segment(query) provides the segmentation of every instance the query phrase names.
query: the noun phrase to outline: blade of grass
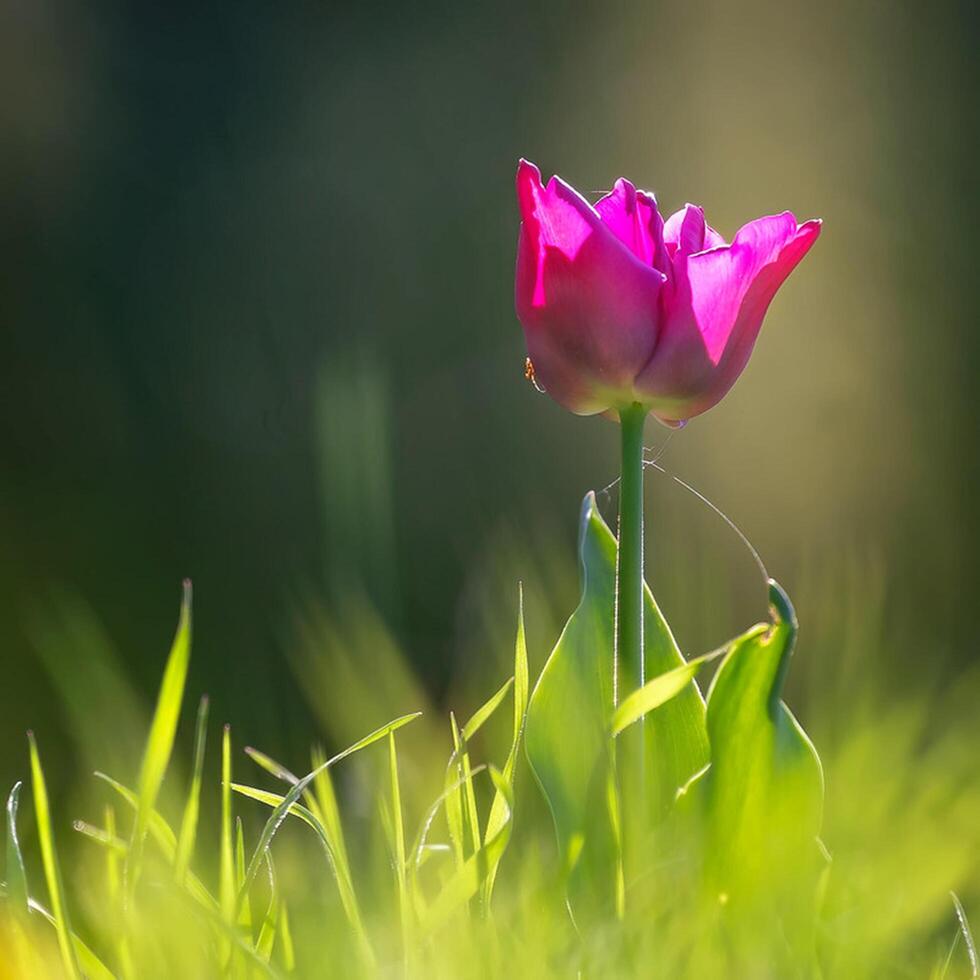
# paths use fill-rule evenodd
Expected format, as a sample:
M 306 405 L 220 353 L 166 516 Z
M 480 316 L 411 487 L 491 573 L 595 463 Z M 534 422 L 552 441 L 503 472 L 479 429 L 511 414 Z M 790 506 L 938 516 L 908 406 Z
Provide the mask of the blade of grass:
M 378 818 L 381 828 L 383 840 L 391 859 L 390 863 L 393 865 L 394 861 L 393 857 L 395 849 L 394 838 L 394 830 L 390 804 L 387 796 L 383 794 L 379 794 L 377 798 L 377 806 Z
M 460 737 L 455 718 L 451 711 L 450 720 L 453 744 L 453 751 L 449 761 L 445 775 L 445 815 L 451 844 L 457 866 L 461 866 L 465 859 L 465 832 L 462 787 L 464 780 L 459 759 Z
M 314 748 L 311 760 L 312 768 L 319 771 L 313 782 L 315 796 L 316 808 L 312 808 L 322 822 L 337 860 L 348 880 L 352 879 L 341 817 L 329 768 L 322 765 L 327 760 L 322 748 Z
M 428 809 L 417 833 L 411 851 L 411 859 L 410 866 L 421 865 L 420 854 L 427 846 L 427 839 L 429 831 L 439 810 L 446 802 L 451 793 L 458 789 L 463 781 L 459 781 L 444 788 L 440 794 L 432 803 Z M 472 769 L 471 776 L 475 776 L 486 769 L 486 765 L 479 765 Z
M 117 836 L 115 808 L 110 804 L 106 804 L 104 808 L 105 831 L 106 839 L 113 844 L 105 847 L 106 871 L 106 892 L 111 909 L 117 915 L 123 912 L 122 870 L 125 862 L 125 850 L 129 845 Z M 113 940 L 117 964 L 122 977 L 126 980 L 131 980 L 135 975 L 128 935 L 125 930 L 117 930 Z M 124 852 L 119 851 L 118 844 L 123 844 Z
M 235 792 L 246 797 L 265 804 L 271 808 L 276 808 L 284 799 L 283 795 L 237 783 L 231 783 L 231 789 Z M 319 821 L 313 812 L 303 805 L 297 802 L 289 808 L 289 814 L 298 817 L 309 826 L 315 830 L 322 829 L 322 826 L 318 828 Z
M 447 854 L 451 853 L 451 849 L 448 844 L 436 843 L 423 845 L 419 855 L 418 866 L 420 868 L 426 864 L 429 859 L 439 854 Z
M 283 902 L 280 915 L 281 959 L 284 970 L 289 974 L 295 971 L 295 952 L 289 920 L 287 904 Z
M 690 683 L 703 665 L 722 656 L 728 652 L 730 645 L 726 645 L 713 651 L 688 661 L 653 678 L 622 701 L 612 716 L 611 728 L 613 736 L 617 735 L 647 714 L 688 689 Z
M 518 623 L 515 644 L 513 732 L 511 748 L 505 763 L 502 775 L 513 793 L 514 779 L 526 715 L 529 692 L 529 675 L 523 609 L 523 587 L 519 586 Z M 505 824 L 512 819 L 511 808 L 501 791 L 496 791 L 492 802 L 485 832 L 484 846 L 497 835 Z M 489 911 L 493 888 L 500 860 L 504 851 L 503 847 L 488 869 L 487 876 L 484 886 L 483 905 L 485 911 Z
M 235 927 L 225 922 L 219 910 L 211 909 L 202 909 L 205 919 L 226 942 L 234 959 L 225 956 L 225 964 L 221 972 L 215 970 L 212 975 L 227 978 L 231 973 L 228 965 L 245 966 L 245 976 L 251 975 L 247 969 L 250 965 L 257 974 L 277 980 L 282 974 L 270 963 L 265 962 L 250 943 L 246 942 Z M 186 904 L 191 901 L 190 896 L 185 892 L 176 892 Z
M 87 980 L 116 980 L 115 976 L 89 947 L 75 934 L 71 932 L 70 937 L 75 954 Z M 39 903 L 29 898 L 29 907 L 31 912 L 38 914 L 57 929 L 58 923 L 55 916 Z
M 294 785 L 300 779 L 287 768 L 277 761 L 266 754 L 250 746 L 246 746 L 243 751 L 263 769 L 275 778 Z
M 439 811 L 453 793 L 457 791 L 462 784 L 462 779 L 445 787 L 438 797 L 431 803 L 419 827 L 411 849 L 409 861 L 410 891 L 416 911 L 416 917 L 420 920 L 425 917 L 427 904 L 417 879 L 417 874 L 424 862 L 423 854 L 428 850 L 427 838 L 432 825 Z M 486 769 L 486 765 L 480 765 L 473 768 L 470 776 L 475 776 Z
M 477 732 L 493 714 L 505 698 L 514 682 L 514 678 L 510 677 L 499 689 L 475 712 L 462 728 L 461 733 L 465 741 L 471 741 Z
M 98 827 L 81 820 L 75 820 L 72 827 L 83 836 L 103 846 L 107 853 L 115 856 L 124 855 L 128 850 L 128 843 L 113 832 Z
M 271 855 L 267 855 L 267 866 L 268 870 L 270 895 L 268 905 L 259 932 L 259 936 L 256 945 L 256 952 L 266 963 L 270 962 L 275 941 L 280 901 L 275 871 Z
M 221 810 L 219 864 L 219 904 L 224 922 L 230 927 L 234 925 L 238 910 L 243 903 L 248 890 L 242 887 L 242 900 L 236 903 L 236 887 L 234 871 L 233 832 L 233 823 L 231 797 L 231 753 L 230 726 L 226 724 L 223 730 L 222 744 L 221 785 Z
M 236 908 L 257 874 L 259 860 L 267 852 L 273 838 L 287 815 L 316 777 L 341 760 L 379 740 L 419 717 L 422 712 L 416 712 L 395 719 L 361 739 L 315 768 L 303 778 L 297 781 L 275 807 L 264 827 L 248 868 L 236 901 Z M 349 874 L 339 871 L 330 838 L 323 826 L 308 810 L 312 825 L 320 837 L 340 888 L 345 910 L 357 933 L 363 957 L 370 966 L 374 960 L 373 952 L 364 930 Z
M 26 913 L 28 908 L 28 889 L 24 864 L 19 842 L 16 823 L 20 791 L 23 784 L 19 781 L 14 784 L 8 797 L 6 808 L 6 823 L 7 827 L 6 844 L 6 867 L 8 900 L 18 913 Z
M 955 892 L 950 892 L 954 905 L 959 926 L 967 952 L 970 965 L 971 977 L 976 978 L 980 973 L 978 966 L 978 957 L 975 943 L 965 910 L 959 898 Z
M 149 833 L 166 859 L 172 863 L 176 855 L 177 840 L 173 829 L 155 809 L 150 815 Z M 185 880 L 185 888 L 201 905 L 212 911 L 218 907 L 218 901 L 196 875 L 188 871 Z M 138 800 L 135 792 L 104 773 L 96 772 L 95 776 L 105 782 L 135 811 L 138 805 Z
M 318 771 L 313 783 L 303 791 L 302 797 L 309 811 L 321 825 L 328 842 L 331 864 L 345 910 L 350 921 L 358 924 L 356 928 L 361 929 L 362 915 L 354 887 L 338 806 L 329 769 L 324 767 L 326 757 L 321 748 L 314 748 L 311 761 L 312 769 Z M 285 766 L 263 753 L 248 746 L 245 751 L 258 765 L 276 778 L 293 785 L 299 782 L 299 778 Z
M 464 779 L 463 791 L 464 797 L 466 822 L 470 837 L 471 848 L 474 853 L 480 848 L 482 836 L 480 826 L 472 775 L 472 769 L 468 749 L 468 741 L 464 733 L 460 733 L 460 747 L 461 751 L 460 762 Z
M 408 975 L 411 946 L 411 911 L 407 886 L 405 837 L 395 737 L 394 732 L 389 732 L 388 737 L 390 786 L 395 870 L 402 939 L 404 972 Z
M 275 942 L 279 909 L 279 900 L 277 896 L 270 901 L 260 929 L 259 937 L 256 944 L 256 952 L 266 963 L 270 961 Z
M 171 757 L 183 696 L 191 649 L 191 612 L 192 590 L 190 581 L 185 579 L 178 625 L 165 670 L 137 782 L 138 806 L 133 835 L 133 843 L 127 860 L 126 877 L 129 892 L 132 896 L 139 875 L 143 845 L 162 782 Z
M 424 931 L 430 934 L 442 925 L 478 893 L 492 863 L 498 860 L 509 839 L 511 823 L 509 816 L 496 835 L 468 859 L 455 871 L 427 911 L 424 921 Z M 513 797 L 510 787 L 499 770 L 490 765 L 489 772 L 495 787 L 503 796 L 512 812 Z
M 468 828 L 472 851 L 479 849 L 480 843 L 479 823 L 471 781 L 466 772 L 472 768 L 465 746 L 489 719 L 504 700 L 514 681 L 513 677 L 507 680 L 497 692 L 475 712 L 460 731 L 454 713 L 449 713 L 454 747 L 447 768 L 444 781 L 445 788 L 455 783 L 462 777 L 458 788 L 449 792 L 446 798 L 446 816 L 453 851 L 458 865 L 465 859 L 465 844 Z
M 178 883 L 183 883 L 194 851 L 199 814 L 200 798 L 206 739 L 206 732 L 209 703 L 207 696 L 200 699 L 196 723 L 192 775 L 181 823 L 174 863 L 174 873 Z
M 306 788 L 315 778 L 318 772 L 326 769 L 352 754 L 385 737 L 389 732 L 394 731 L 419 717 L 422 712 L 416 712 L 398 718 L 376 730 L 353 744 L 328 760 L 318 769 L 313 770 L 292 787 L 267 820 L 246 871 L 246 876 L 236 902 L 236 907 L 241 901 L 244 894 L 254 880 L 262 860 L 291 806 L 299 799 Z
M 502 703 L 514 682 L 513 676 L 507 680 L 490 699 L 482 705 L 460 729 L 454 714 L 450 712 L 450 719 L 454 750 L 447 768 L 445 779 L 446 787 L 460 778 L 459 788 L 449 794 L 446 800 L 446 816 L 457 865 L 461 864 L 466 856 L 466 839 L 469 838 L 470 853 L 475 853 L 481 846 L 481 832 L 472 781 L 472 768 L 468 752 L 468 743 L 488 720 Z
M 63 964 L 70 980 L 80 980 L 79 966 L 71 932 L 62 877 L 58 860 L 51 823 L 49 800 L 36 742 L 33 733 L 28 733 L 33 792 L 39 841 L 44 871 L 50 897 L 52 914 Z
M 323 767 L 327 757 L 321 748 L 315 746 L 311 754 L 311 769 L 318 771 L 313 783 L 303 791 L 302 798 L 309 810 L 322 825 L 329 839 L 334 858 L 350 880 L 349 863 L 339 810 L 329 769 Z M 292 771 L 263 752 L 247 746 L 245 751 L 257 764 L 274 777 L 295 786 L 300 780 Z
M 937 964 L 933 972 L 933 977 L 937 980 L 945 980 L 949 972 L 953 957 L 961 939 L 961 931 L 958 926 L 949 948 L 941 966 Z
M 273 777 L 290 785 L 294 785 L 299 782 L 299 777 L 285 766 L 265 753 L 250 746 L 246 746 L 244 751 L 253 761 Z M 307 788 L 303 793 L 303 797 L 309 809 L 319 816 L 318 809 L 318 804 L 311 790 Z M 318 763 L 314 762 L 312 768 L 316 768 Z
M 117 915 L 121 909 L 120 903 L 121 891 L 121 865 L 129 849 L 129 843 L 117 835 L 114 809 L 109 804 L 105 808 L 105 830 L 77 819 L 73 824 L 73 828 L 83 836 L 104 848 L 106 860 L 106 893 L 110 907 Z M 113 943 L 122 976 L 127 978 L 135 976 L 128 939 L 126 932 L 117 932 Z M 83 961 L 83 969 L 88 973 Z
M 172 862 L 175 855 L 177 843 L 176 834 L 158 811 L 154 810 L 150 817 L 148 831 L 166 858 Z M 109 785 L 135 812 L 139 806 L 137 793 L 107 774 L 96 770 L 94 776 Z
M 235 873 L 236 891 L 243 884 L 245 871 L 245 853 L 243 824 L 240 817 L 235 817 Z M 239 910 L 237 922 L 247 937 L 251 938 L 251 928 L 252 924 L 250 899 L 247 892 Z
M 328 833 L 317 817 L 307 808 L 298 802 L 293 802 L 288 809 L 287 813 L 299 818 L 315 832 L 322 846 L 337 884 L 343 908 L 357 939 L 366 963 L 373 964 L 374 957 L 349 876 L 349 872 L 342 870 L 336 859 Z M 276 811 L 284 803 L 285 797 L 271 792 L 239 784 L 232 784 L 232 789 L 239 794 L 263 803 Z
M 106 857 L 106 876 L 107 890 L 109 897 L 112 902 L 118 901 L 120 894 L 120 886 L 121 882 L 119 852 L 115 847 L 107 848 Z M 114 841 L 119 840 L 125 847 L 125 842 L 117 839 L 116 828 L 115 808 L 107 803 L 104 809 L 105 831 L 107 838 Z

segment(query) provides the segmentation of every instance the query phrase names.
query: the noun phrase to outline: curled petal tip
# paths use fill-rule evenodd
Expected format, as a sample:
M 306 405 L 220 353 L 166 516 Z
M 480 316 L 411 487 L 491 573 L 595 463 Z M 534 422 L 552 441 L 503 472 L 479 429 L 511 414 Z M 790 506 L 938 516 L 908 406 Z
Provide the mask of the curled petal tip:
M 793 243 L 798 248 L 802 246 L 804 253 L 814 244 L 821 234 L 823 221 L 819 219 L 810 219 L 798 225 L 796 233 L 793 237 Z
M 517 170 L 517 180 L 519 184 L 523 181 L 531 180 L 540 183 L 541 177 L 539 168 L 532 162 L 522 157 L 519 160 Z
M 518 201 L 522 219 L 527 220 L 534 210 L 535 204 L 535 194 L 541 187 L 541 177 L 539 169 L 531 162 L 521 158 L 519 162 L 516 177 L 516 186 Z
M 614 191 L 621 191 L 630 196 L 636 195 L 636 188 L 630 180 L 624 177 L 620 177 L 615 180 L 614 187 Z

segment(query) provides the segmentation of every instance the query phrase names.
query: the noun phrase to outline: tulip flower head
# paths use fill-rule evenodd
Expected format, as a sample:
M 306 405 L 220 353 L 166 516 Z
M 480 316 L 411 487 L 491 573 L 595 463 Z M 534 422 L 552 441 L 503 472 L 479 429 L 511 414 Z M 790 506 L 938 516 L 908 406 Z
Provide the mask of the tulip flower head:
M 560 404 L 577 414 L 615 413 L 637 402 L 667 425 L 675 426 L 711 408 L 723 398 L 745 368 L 772 297 L 820 234 L 820 220 L 799 223 L 791 212 L 759 218 L 745 225 L 729 244 L 705 222 L 702 208 L 690 204 L 663 221 L 653 194 L 638 190 L 623 177 L 593 206 L 557 176 L 543 186 L 539 168 L 522 159 L 517 173 L 517 195 L 522 219 L 516 270 L 516 311 L 524 331 L 534 377 Z

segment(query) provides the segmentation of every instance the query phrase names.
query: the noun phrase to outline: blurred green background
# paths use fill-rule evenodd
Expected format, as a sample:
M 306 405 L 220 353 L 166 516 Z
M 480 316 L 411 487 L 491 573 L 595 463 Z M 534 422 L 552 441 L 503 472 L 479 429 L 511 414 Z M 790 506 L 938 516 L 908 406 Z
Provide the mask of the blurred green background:
M 24 728 L 37 729 L 52 772 L 81 757 L 131 769 L 133 751 L 108 724 L 138 719 L 152 698 L 176 619 L 181 577 L 195 581 L 195 646 L 189 690 L 210 692 L 214 715 L 274 754 L 296 759 L 317 725 L 328 735 L 350 671 L 326 669 L 315 686 L 304 658 L 330 651 L 382 688 L 402 650 L 435 704 L 489 674 L 512 639 L 518 577 L 526 581 L 532 663 L 539 666 L 575 598 L 574 533 L 580 495 L 615 478 L 619 433 L 606 420 L 573 418 L 523 381 L 523 340 L 511 306 L 517 217 L 512 175 L 521 154 L 591 194 L 623 174 L 656 193 L 667 212 L 695 200 L 727 237 L 748 219 L 785 208 L 826 219 L 821 241 L 775 300 L 749 370 L 724 403 L 671 439 L 660 462 L 708 495 L 740 524 L 796 600 L 803 628 L 794 696 L 817 728 L 851 699 L 833 633 L 866 598 L 877 617 L 865 640 L 849 640 L 847 675 L 914 693 L 953 682 L 975 657 L 978 633 L 977 293 L 969 240 L 976 223 L 977 6 L 973 3 L 765 2 L 348 5 L 292 2 L 217 5 L 5 0 L 0 15 L 0 559 L 0 786 L 25 775 Z M 648 575 L 686 651 L 699 653 L 764 615 L 764 591 L 749 556 L 715 515 L 662 476 L 649 475 Z M 647 442 L 659 448 L 668 434 L 651 423 Z M 391 688 L 395 702 L 415 683 L 406 676 Z M 370 710 L 353 698 L 349 728 Z

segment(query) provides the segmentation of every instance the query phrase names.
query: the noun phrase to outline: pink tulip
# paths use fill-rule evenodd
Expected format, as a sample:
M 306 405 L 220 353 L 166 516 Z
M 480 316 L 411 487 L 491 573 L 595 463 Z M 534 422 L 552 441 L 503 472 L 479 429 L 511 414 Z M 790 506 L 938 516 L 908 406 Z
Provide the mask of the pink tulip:
M 711 408 L 728 392 L 746 365 L 773 295 L 820 234 L 819 219 L 799 224 L 791 212 L 760 218 L 744 226 L 729 244 L 705 222 L 702 209 L 690 204 L 663 222 L 653 195 L 637 189 L 623 177 L 593 206 L 557 176 L 544 187 L 538 167 L 522 159 L 517 172 L 517 193 L 522 220 L 516 269 L 516 303 L 535 377 L 560 404 L 580 415 L 615 412 L 639 402 L 665 424 L 676 425 Z

